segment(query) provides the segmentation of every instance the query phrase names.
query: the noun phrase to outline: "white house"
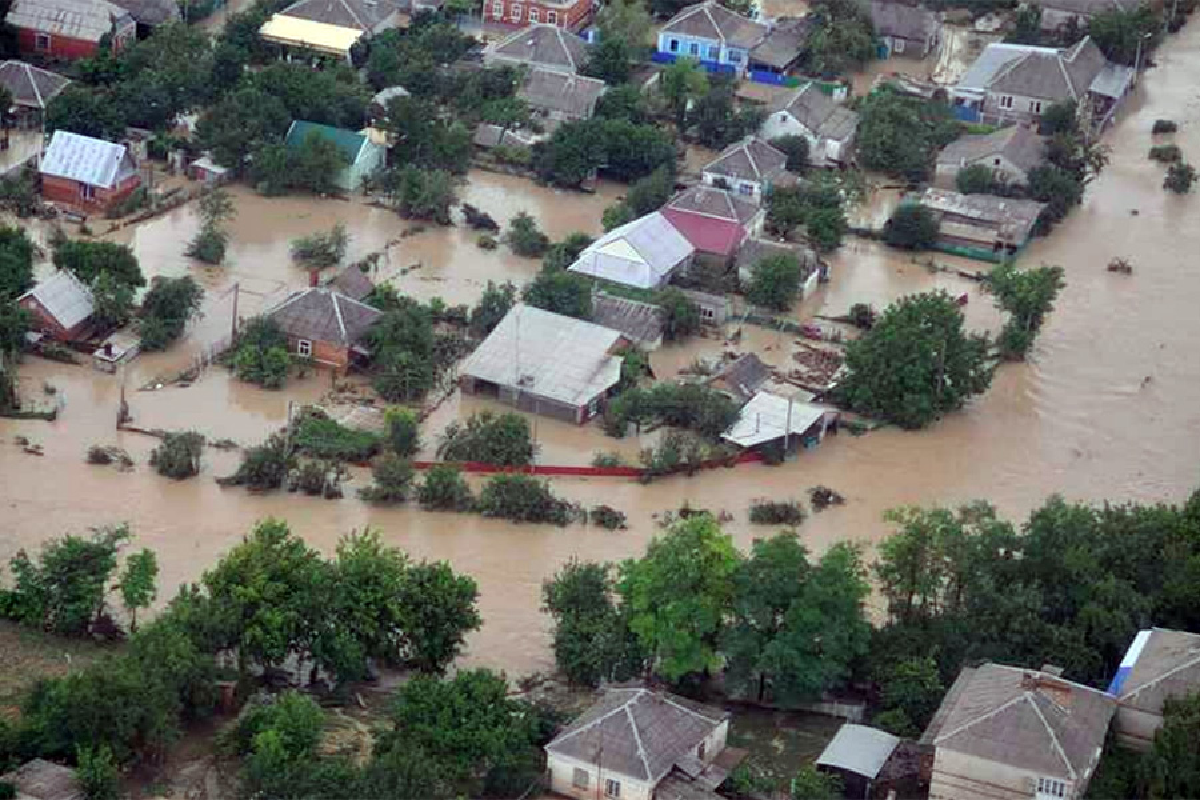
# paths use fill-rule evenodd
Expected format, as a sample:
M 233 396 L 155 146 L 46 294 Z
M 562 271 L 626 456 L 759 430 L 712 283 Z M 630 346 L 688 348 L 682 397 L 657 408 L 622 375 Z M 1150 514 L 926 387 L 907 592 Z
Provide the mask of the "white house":
M 742 75 L 749 63 L 751 51 L 769 34 L 769 27 L 727 9 L 713 0 L 685 7 L 662 27 L 658 35 L 657 50 L 667 58 L 690 58 L 698 60 L 708 68 L 727 67 Z
M 984 166 L 991 170 L 995 176 L 1011 184 L 1026 184 L 1030 171 L 1045 163 L 1046 141 L 1030 127 L 1023 125 L 1013 125 L 988 134 L 963 136 L 948 145 L 939 153 L 936 163 L 936 176 L 951 183 L 960 171 L 972 166 Z
M 636 219 L 609 232 L 585 249 L 569 270 L 573 272 L 641 289 L 653 289 L 662 286 L 675 274 L 686 270 L 691 261 L 694 251 L 692 244 L 658 211 Z
M 810 81 L 802 85 L 771 108 L 760 129 L 760 136 L 766 140 L 795 135 L 803 136 L 809 141 L 810 159 L 815 163 L 844 162 L 848 157 L 858 127 L 858 114 L 839 104 Z
M 725 188 L 761 203 L 775 185 L 785 181 L 790 182 L 791 177 L 786 169 L 787 155 L 759 138 L 751 136 L 728 147 L 715 159 L 702 169 L 702 178 L 707 185 Z

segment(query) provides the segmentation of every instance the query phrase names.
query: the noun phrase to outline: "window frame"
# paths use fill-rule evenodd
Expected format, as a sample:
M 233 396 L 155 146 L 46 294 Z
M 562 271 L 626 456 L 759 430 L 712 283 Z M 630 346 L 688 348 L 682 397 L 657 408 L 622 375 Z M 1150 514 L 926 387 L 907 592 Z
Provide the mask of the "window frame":
M 574 767 L 572 777 L 572 787 L 577 789 L 588 790 L 590 787 L 590 780 L 591 774 L 588 770 L 578 767 Z
M 91 201 L 95 200 L 95 187 L 87 183 L 79 183 L 79 195 L 82 201 Z
M 313 341 L 306 339 L 297 339 L 297 354 L 303 357 L 311 358 L 313 351 Z
M 510 19 L 515 23 L 520 23 L 524 17 L 524 5 L 521 3 L 514 3 L 510 8 Z
M 668 51 L 672 53 L 679 53 L 681 45 L 680 40 L 674 38 L 668 39 Z
M 493 2 L 492 7 L 492 18 L 501 20 L 504 18 L 505 4 L 501 1 L 499 2 Z
M 52 48 L 52 38 L 51 34 L 40 31 L 34 32 L 34 49 L 38 52 L 49 52 Z
M 557 25 L 558 23 L 556 10 L 551 9 L 547 11 L 547 24 L 553 25 Z
M 620 781 L 611 778 L 605 779 L 604 793 L 605 797 L 614 798 L 614 800 L 618 800 L 621 796 L 621 785 Z
M 688 51 L 689 56 L 698 58 L 700 55 L 700 44 L 697 42 L 691 42 L 688 47 Z
M 532 24 L 538 23 L 539 19 L 539 8 L 535 5 L 530 5 L 528 13 L 528 21 Z

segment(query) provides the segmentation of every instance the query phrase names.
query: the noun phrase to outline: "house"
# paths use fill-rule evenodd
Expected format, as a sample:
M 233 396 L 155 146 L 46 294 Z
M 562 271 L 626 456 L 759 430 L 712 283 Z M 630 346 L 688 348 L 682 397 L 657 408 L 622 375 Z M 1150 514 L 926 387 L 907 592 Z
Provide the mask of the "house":
M 802 17 L 783 17 L 772 23 L 767 33 L 760 42 L 751 49 L 749 57 L 749 68 L 753 71 L 784 74 L 793 66 L 803 52 L 814 24 L 813 18 L 807 15 Z
M 978 194 L 967 195 L 931 187 L 925 190 L 918 202 L 932 211 L 939 222 L 938 248 L 986 257 L 1004 256 L 1015 254 L 1026 245 L 1045 204 L 1033 201 Z
M 592 17 L 597 5 L 589 0 L 483 0 L 483 17 L 485 21 L 520 26 L 546 25 L 564 30 L 569 34 L 581 30 Z
M 871 17 L 876 36 L 886 50 L 883 56 L 904 55 L 919 59 L 927 58 L 937 45 L 940 32 L 940 23 L 937 13 L 915 3 L 902 2 L 898 0 L 872 0 L 870 5 Z
M 1030 127 L 1023 125 L 1013 125 L 988 134 L 963 136 L 946 146 L 939 154 L 936 161 L 936 176 L 950 185 L 961 170 L 978 165 L 988 167 L 997 178 L 1009 184 L 1022 185 L 1027 183 L 1029 171 L 1044 164 L 1046 159 L 1046 141 Z
M 785 154 L 761 139 L 751 136 L 728 147 L 715 159 L 702 168 L 702 179 L 706 185 L 727 189 L 761 204 L 776 184 L 793 182 L 786 168 L 787 158 Z
M 654 350 L 662 344 L 665 324 L 665 312 L 661 306 L 642 302 L 610 294 L 601 290 L 594 290 L 592 297 L 592 310 L 591 321 L 599 325 L 616 331 L 632 344 L 644 350 Z
M 817 769 L 838 775 L 842 780 L 842 786 L 846 796 L 867 798 L 872 795 L 873 784 L 901 742 L 900 738 L 886 732 L 868 726 L 851 723 L 846 723 L 840 727 L 835 735 L 815 762 Z
M 228 180 L 231 170 L 216 163 L 210 152 L 206 152 L 188 165 L 187 172 L 189 179 L 199 181 L 208 185 L 218 185 Z
M 460 368 L 460 386 L 465 393 L 492 397 L 521 409 L 580 424 L 596 416 L 619 380 L 622 358 L 615 353 L 628 343 L 619 332 L 593 323 L 557 314 L 530 306 L 518 305 L 511 310 Z
M 750 199 L 719 188 L 697 185 L 676 196 L 659 212 L 692 244 L 697 256 L 711 263 L 729 264 L 744 241 L 761 228 L 763 209 Z
M 1114 730 L 1119 744 L 1138 751 L 1148 751 L 1156 732 L 1163 722 L 1163 705 L 1167 698 L 1184 696 L 1200 690 L 1200 635 L 1188 632 L 1155 628 L 1141 631 L 1136 635 L 1108 689 L 1108 694 L 1115 696 L 1118 702 L 1114 723 Z
M 319 287 L 294 291 L 283 300 L 264 312 L 264 316 L 276 322 L 286 335 L 290 352 L 343 373 L 358 359 L 369 354 L 362 343 L 369 329 L 382 314 L 379 310 L 346 296 L 331 288 Z
M 814 291 L 824 269 L 815 252 L 811 248 L 795 243 L 770 241 L 755 237 L 746 240 L 738 251 L 735 262 L 739 281 L 743 286 L 752 279 L 754 266 L 763 259 L 775 256 L 789 256 L 795 258 L 801 267 L 800 285 L 797 299 L 802 300 Z
M 667 22 L 659 31 L 657 42 L 657 60 L 672 61 L 678 58 L 696 58 L 708 70 L 743 74 L 749 65 L 751 51 L 765 39 L 769 31 L 767 26 L 731 11 L 713 0 L 685 7 Z
M 961 118 L 993 124 L 1026 123 L 1037 122 L 1044 110 L 1057 103 L 1075 102 L 1082 119 L 1094 124 L 1104 124 L 1131 87 L 1134 77 L 1133 68 L 1109 63 L 1090 37 L 1085 37 L 1071 48 L 1052 48 L 1000 43 L 989 44 L 951 91 L 952 103 L 959 108 Z
M 534 144 L 548 138 L 544 133 L 537 133 L 531 129 L 515 127 L 506 127 L 489 123 L 480 123 L 476 128 L 473 138 L 473 144 L 482 150 L 490 150 L 501 146 L 513 150 L 529 152 Z
M 173 22 L 180 21 L 182 17 L 179 4 L 173 0 L 110 0 L 115 4 L 128 11 L 135 21 L 137 38 L 144 38 L 150 34 L 154 28 Z
M 768 447 L 782 448 L 783 452 L 793 452 L 800 447 L 808 448 L 816 445 L 822 440 L 828 427 L 837 417 L 837 412 L 805 401 L 801 401 L 760 390 L 742 408 L 736 421 L 722 435 L 722 439 L 744 449 L 760 449 Z
M 552 22 L 540 24 L 532 24 L 527 28 L 515 32 L 491 46 L 484 53 L 485 64 L 490 67 L 507 65 L 516 66 L 524 65 L 573 74 L 579 72 L 588 61 L 590 46 L 582 39 Z
M 67 271 L 57 271 L 50 277 L 37 283 L 34 288 L 17 297 L 17 304 L 31 312 L 34 318 L 34 328 L 59 341 L 74 341 L 87 338 L 91 328 L 91 319 L 94 312 L 93 292 L 72 273 Z
M 348 163 L 335 178 L 335 184 L 348 193 L 362 189 L 364 180 L 368 179 L 385 166 L 387 149 L 383 144 L 372 140 L 368 135 L 326 125 L 297 120 L 292 122 L 285 138 L 285 147 L 289 150 L 296 150 L 311 136 L 317 136 L 333 143 L 342 152 Z
M 1100 13 L 1111 11 L 1133 11 L 1139 6 L 1139 0 L 1025 0 L 1023 5 L 1037 7 L 1041 12 L 1040 28 L 1047 31 L 1057 31 L 1074 26 L 1079 30 L 1085 30 L 1091 18 Z
M 41 164 L 42 194 L 46 200 L 65 203 L 85 211 L 103 211 L 126 198 L 141 185 L 141 178 L 133 158 L 126 146 L 59 130 L 54 132 Z
M 656 289 L 667 283 L 672 276 L 686 271 L 694 253 L 694 248 L 687 238 L 675 228 L 661 212 L 655 212 L 617 227 L 589 245 L 568 269 L 572 272 L 640 289 Z
M 1060 678 L 1058 668 L 1046 667 L 1039 671 L 987 663 L 975 668 L 964 668 L 947 694 L 920 741 L 935 748 L 929 800 L 1000 800 L 1026 798 L 1071 800 L 1082 797 L 1100 757 L 1109 725 L 1117 704 L 1109 694 Z
M 12 115 L 12 126 L 20 128 L 36 128 L 40 127 L 47 104 L 72 82 L 69 79 L 56 73 L 36 67 L 21 61 L 9 60 L 0 63 L 0 83 L 11 95 L 15 111 Z
M 535 66 L 528 71 L 517 93 L 517 97 L 525 102 L 532 112 L 554 122 L 563 122 L 588 119 L 592 117 L 598 100 L 608 87 L 602 80 Z
M 112 52 L 119 52 L 136 40 L 136 24 L 132 16 L 123 8 L 107 0 L 13 0 L 4 20 L 17 31 L 18 50 L 23 55 L 34 55 L 42 58 L 72 60 L 90 57 L 97 53 L 103 40 L 108 40 Z
M 675 800 L 682 797 L 709 797 L 745 753 L 726 746 L 730 716 L 728 712 L 664 692 L 635 687 L 613 687 L 545 747 L 552 792 L 568 797 L 589 800 L 601 797 L 625 800 Z M 696 793 L 684 794 L 690 786 Z
M 329 281 L 328 286 L 338 293 L 357 301 L 363 301 L 375 291 L 375 285 L 368 273 L 356 265 L 351 265 L 346 267 Z
M 809 80 L 769 109 L 768 114 L 760 128 L 760 136 L 768 141 L 784 136 L 799 135 L 808 140 L 811 160 L 816 164 L 847 161 L 858 125 L 858 115 L 835 101 Z
M 399 2 L 395 0 L 299 0 L 270 17 L 259 29 L 262 40 L 304 53 L 316 53 L 335 57 L 349 61 L 351 49 L 359 40 L 402 25 L 407 19 Z
M 35 759 L 6 774 L 0 775 L 0 784 L 10 784 L 16 791 L 15 797 L 19 800 L 84 800 L 85 794 L 77 778 L 75 770 L 64 766 L 40 759 Z
M 720 368 L 707 382 L 709 386 L 723 392 L 740 405 L 744 405 L 754 397 L 760 389 L 772 376 L 771 368 L 767 365 L 754 353 L 746 353 L 730 361 Z

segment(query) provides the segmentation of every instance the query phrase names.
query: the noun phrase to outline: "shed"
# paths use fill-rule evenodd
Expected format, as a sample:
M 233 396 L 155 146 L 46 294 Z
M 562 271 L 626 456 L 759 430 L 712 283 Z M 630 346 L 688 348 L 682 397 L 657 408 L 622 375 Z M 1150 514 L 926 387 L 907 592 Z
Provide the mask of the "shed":
M 191 163 L 188 168 L 188 175 L 191 179 L 201 181 L 206 184 L 216 184 L 223 183 L 228 177 L 229 169 L 216 163 L 211 155 L 206 154 Z
M 1005 255 L 1017 252 L 1028 242 L 1045 204 L 1034 201 L 979 194 L 968 195 L 930 187 L 921 195 L 919 203 L 932 211 L 939 221 L 939 247 L 953 251 L 963 251 L 967 254 L 988 255 Z
M 653 289 L 662 286 L 675 274 L 687 269 L 694 251 L 692 244 L 659 212 L 654 212 L 610 231 L 585 249 L 569 270 L 576 273 L 642 289 Z
M 367 134 L 316 123 L 297 120 L 293 121 L 285 137 L 285 146 L 290 150 L 298 149 L 310 136 L 317 136 L 334 144 L 347 160 L 347 165 L 338 175 L 334 182 L 347 193 L 362 189 L 363 182 L 384 166 L 387 152 L 386 147 L 372 140 Z
M 794 437 L 796 441 L 806 446 L 817 443 L 823 438 L 827 416 L 837 414 L 823 407 L 806 402 L 799 402 L 760 390 L 741 410 L 738 420 L 722 435 L 723 439 L 743 448 L 752 448 Z
M 750 400 L 771 377 L 771 370 L 755 353 L 746 353 L 729 362 L 709 379 L 709 385 L 723 391 L 741 405 Z
M 85 338 L 90 328 L 90 321 L 95 308 L 91 290 L 69 271 L 57 271 L 50 277 L 40 282 L 33 288 L 17 298 L 18 304 L 35 315 L 35 328 L 60 341 L 72 341 Z
M 0 782 L 11 784 L 17 789 L 17 800 L 84 800 L 84 794 L 73 769 L 41 759 L 35 759 L 24 764 L 15 770 L 0 776 Z
M 863 778 L 868 787 L 875 780 L 901 740 L 892 734 L 867 726 L 849 723 L 843 725 L 815 762 L 818 767 L 823 767 Z
M 41 162 L 42 192 L 46 199 L 90 209 L 103 210 L 125 199 L 140 185 L 141 179 L 133 158 L 126 146 L 57 129 L 53 135 Z
M 646 350 L 652 350 L 661 345 L 664 333 L 665 315 L 663 309 L 659 306 L 609 294 L 602 291 L 595 291 L 592 297 L 592 321 L 601 326 L 617 331 L 630 342 Z

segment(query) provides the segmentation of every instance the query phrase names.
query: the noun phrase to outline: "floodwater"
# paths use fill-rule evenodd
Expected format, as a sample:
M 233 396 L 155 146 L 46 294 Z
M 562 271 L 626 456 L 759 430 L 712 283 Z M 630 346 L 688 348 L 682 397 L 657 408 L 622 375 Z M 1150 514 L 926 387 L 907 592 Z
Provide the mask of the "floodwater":
M 132 523 L 139 545 L 158 550 L 165 596 L 179 583 L 196 579 L 262 517 L 279 516 L 324 553 L 347 531 L 369 525 L 416 558 L 445 559 L 479 583 L 484 627 L 470 638 L 464 664 L 500 667 L 515 675 L 550 667 L 547 618 L 539 612 L 539 584 L 570 558 L 618 560 L 639 555 L 658 530 L 654 516 L 685 503 L 733 514 L 728 529 L 742 548 L 767 531 L 748 525 L 746 507 L 754 496 L 798 497 L 813 484 L 829 485 L 847 496 L 847 505 L 814 515 L 801 527 L 802 538 L 817 551 L 840 539 L 874 543 L 889 532 L 880 515 L 900 504 L 950 504 L 987 497 L 1007 515 L 1022 516 L 1054 491 L 1078 500 L 1181 500 L 1196 484 L 1200 451 L 1200 361 L 1194 353 L 1200 334 L 1200 275 L 1192 263 L 1200 250 L 1199 199 L 1165 194 L 1160 167 L 1144 159 L 1153 119 L 1166 116 L 1180 122 L 1179 142 L 1185 151 L 1200 151 L 1200 100 L 1191 77 L 1200 72 L 1200 25 L 1192 25 L 1165 47 L 1116 128 L 1107 134 L 1113 161 L 1066 223 L 1026 252 L 1024 262 L 1062 265 L 1068 284 L 1028 364 L 1003 366 L 988 393 L 967 409 L 920 433 L 884 429 L 859 438 L 841 434 L 783 467 L 747 466 L 644 485 L 620 479 L 554 480 L 557 493 L 586 504 L 608 503 L 629 513 L 630 530 L 616 532 L 587 527 L 518 526 L 471 517 L 369 507 L 355 500 L 327 501 L 284 494 L 262 497 L 219 487 L 209 478 L 232 469 L 237 455 L 212 452 L 202 478 L 177 483 L 158 477 L 144 466 L 153 439 L 113 432 L 119 377 L 98 377 L 88 369 L 31 360 L 21 369 L 25 394 L 40 396 L 43 380 L 65 389 L 66 407 L 58 422 L 0 422 L 0 559 L 65 532 L 122 520 Z M 178 368 L 224 331 L 231 311 L 217 297 L 236 280 L 245 286 L 240 313 L 249 313 L 273 292 L 305 281 L 287 259 L 288 239 L 344 219 L 352 234 L 351 259 L 381 247 L 409 225 L 386 212 L 338 201 L 264 200 L 239 192 L 230 268 L 203 272 L 180 255 L 195 226 L 191 210 L 183 209 L 136 230 L 131 240 L 149 272 L 201 274 L 213 298 L 188 341 L 168 354 L 139 358 L 125 379 L 138 423 L 197 428 L 251 442 L 284 419 L 288 399 L 318 399 L 328 388 L 328 377 L 309 378 L 275 394 L 232 382 L 221 368 L 212 368 L 192 387 L 136 392 L 145 381 Z M 833 258 L 833 280 L 797 309 L 799 314 L 841 315 L 852 302 L 883 303 L 936 285 L 969 297 L 966 314 L 971 326 L 994 331 L 1000 318 L 974 283 L 928 269 L 872 243 L 851 243 Z M 500 251 L 478 251 L 468 230 L 434 229 L 397 243 L 382 271 L 405 291 L 466 302 L 488 278 L 526 280 L 538 265 Z M 502 220 L 527 207 L 556 238 L 576 229 L 598 232 L 600 212 L 617 191 L 607 186 L 597 198 L 550 193 L 517 179 L 475 174 L 464 196 Z M 611 441 L 597 431 L 537 420 L 543 462 L 587 463 L 595 450 L 619 449 L 631 458 L 639 443 Z M 656 352 L 653 362 L 662 376 L 730 347 L 715 337 Z M 140 462 L 133 474 L 83 464 L 84 450 L 93 442 L 124 445 Z M 788 336 L 746 327 L 740 344 L 779 364 L 793 345 Z M 486 400 L 451 398 L 431 419 L 431 429 L 486 404 Z M 44 445 L 45 457 L 27 456 L 10 442 L 20 434 Z M 1133 276 L 1106 273 L 1106 263 L 1118 254 L 1132 260 Z M 414 262 L 423 268 L 399 275 Z

